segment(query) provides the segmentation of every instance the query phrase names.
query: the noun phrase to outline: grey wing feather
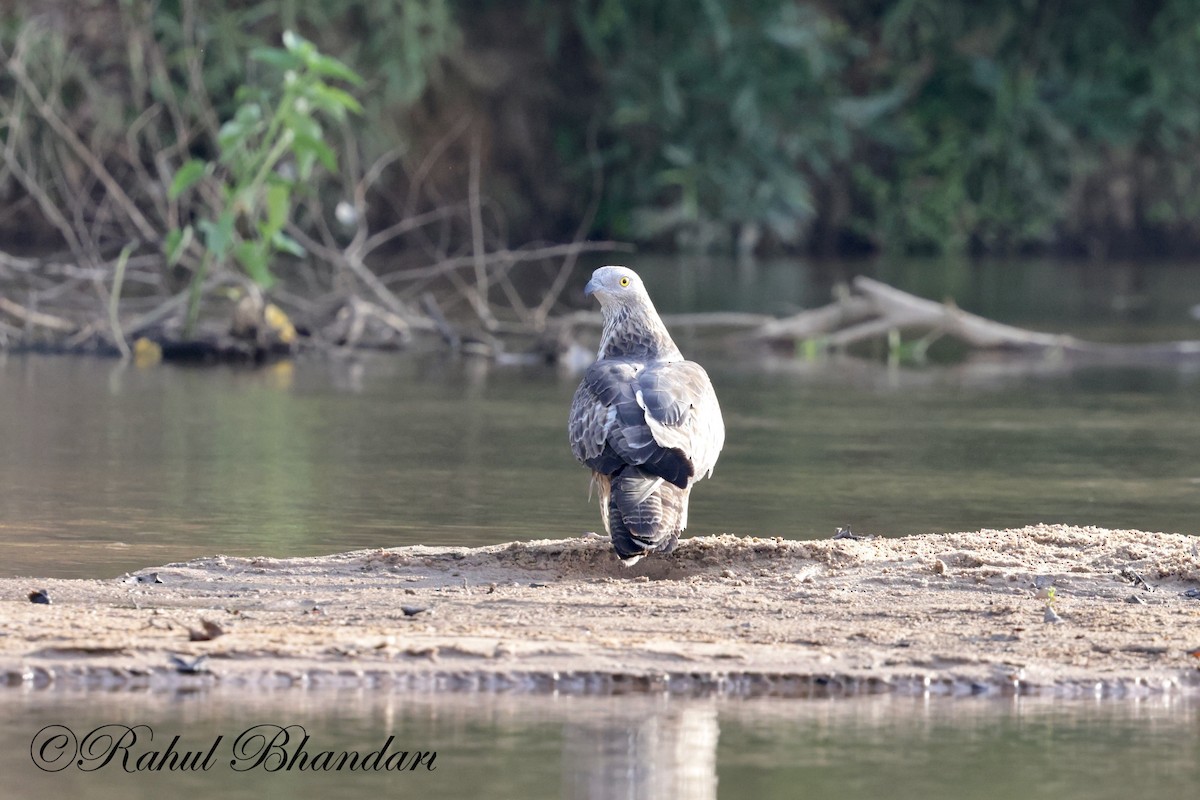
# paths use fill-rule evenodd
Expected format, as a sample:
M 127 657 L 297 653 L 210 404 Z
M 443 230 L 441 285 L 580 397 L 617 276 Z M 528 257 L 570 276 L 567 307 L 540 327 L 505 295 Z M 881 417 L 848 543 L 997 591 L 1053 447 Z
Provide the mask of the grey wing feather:
M 638 403 L 645 411 L 645 418 L 653 436 L 661 447 L 679 449 L 694 463 L 696 477 L 710 476 L 724 442 L 725 432 L 720 407 L 708 375 L 700 365 L 689 361 L 653 363 L 638 375 Z
M 612 474 L 625 465 L 636 465 L 685 489 L 693 477 L 710 474 L 724 440 L 724 428 L 715 394 L 704 370 L 693 362 L 656 362 L 646 365 L 611 359 L 596 362 L 586 374 L 575 395 L 568 425 L 572 449 L 577 458 L 599 473 Z
M 580 385 L 575 393 L 569 418 L 568 430 L 572 452 L 579 461 L 587 463 L 598 456 L 603 452 L 614 414 L 596 395 L 585 380 Z

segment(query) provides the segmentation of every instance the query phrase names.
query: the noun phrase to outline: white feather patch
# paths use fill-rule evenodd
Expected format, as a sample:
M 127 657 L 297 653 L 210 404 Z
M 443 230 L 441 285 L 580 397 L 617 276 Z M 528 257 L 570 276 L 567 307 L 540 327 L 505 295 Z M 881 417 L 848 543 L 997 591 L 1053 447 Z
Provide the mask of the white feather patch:
M 658 476 L 654 481 L 648 483 L 646 488 L 635 498 L 635 505 L 640 505 L 653 494 L 653 492 L 663 483 L 664 479 Z

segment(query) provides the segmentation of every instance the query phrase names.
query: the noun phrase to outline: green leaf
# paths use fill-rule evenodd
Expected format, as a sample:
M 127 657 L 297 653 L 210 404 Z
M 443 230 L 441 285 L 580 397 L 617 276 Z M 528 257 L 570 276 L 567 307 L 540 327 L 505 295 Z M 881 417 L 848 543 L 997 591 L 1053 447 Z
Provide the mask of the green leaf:
M 218 132 L 217 141 L 219 149 L 222 151 L 222 156 L 226 155 L 226 151 L 235 147 L 244 139 L 245 133 L 244 127 L 234 120 L 230 120 L 223 124 Z
M 259 106 L 268 106 L 272 104 L 272 95 L 267 89 L 258 86 L 242 85 L 237 88 L 234 95 L 234 100 L 240 105 L 251 104 Z
M 168 265 L 172 267 L 177 264 L 190 245 L 194 237 L 194 230 L 190 224 L 181 229 L 174 229 L 169 232 L 164 242 L 164 249 Z
M 263 114 L 262 109 L 256 102 L 247 102 L 238 107 L 233 118 L 222 125 L 218 133 L 218 145 L 223 160 L 229 156 L 228 151 L 243 145 L 248 138 L 263 127 Z
M 219 260 L 223 260 L 227 255 L 233 240 L 234 232 L 234 213 L 232 209 L 228 209 L 223 212 L 215 223 L 209 220 L 201 220 L 197 225 L 204 237 L 206 248 Z
M 309 62 L 309 67 L 315 72 L 321 76 L 344 80 L 357 86 L 363 85 L 364 81 L 356 72 L 337 59 L 317 53 Z
M 262 121 L 263 117 L 263 110 L 259 103 L 255 102 L 246 102 L 239 106 L 235 114 L 234 119 L 244 125 L 251 127 Z
M 208 166 L 208 162 L 200 159 L 191 159 L 183 165 L 173 178 L 168 191 L 169 199 L 174 200 L 203 177 Z
M 317 140 L 323 140 L 323 130 L 319 122 L 310 116 L 298 112 L 289 114 L 285 118 L 285 124 L 292 132 L 294 137 L 304 137 Z
M 831 107 L 834 114 L 853 127 L 865 127 L 901 107 L 907 96 L 906 87 L 900 86 L 889 91 L 867 96 L 858 96 L 841 98 L 833 102 Z
M 271 240 L 274 248 L 279 251 L 284 252 L 297 257 L 302 257 L 306 255 L 305 249 L 296 241 L 279 230 L 274 235 Z
M 268 252 L 256 242 L 242 242 L 235 248 L 234 256 L 250 278 L 258 285 L 265 288 L 273 283 L 273 277 L 270 273 L 268 265 Z
M 266 199 L 268 215 L 263 231 L 265 235 L 269 236 L 273 235 L 282 229 L 288 218 L 291 192 L 288 186 L 282 183 L 273 183 L 267 188 Z
M 277 67 L 282 70 L 297 69 L 304 63 L 292 53 L 282 49 L 261 47 L 251 50 L 249 57 L 253 60 Z
M 310 42 L 292 31 L 288 30 L 283 33 L 282 38 L 283 43 L 288 52 L 296 55 L 302 61 L 306 64 L 310 65 L 317 53 L 315 46 Z
M 358 101 L 350 94 L 342 90 L 318 82 L 309 88 L 308 95 L 315 106 L 329 113 L 339 120 L 344 119 L 347 110 L 360 115 L 363 109 Z
M 296 151 L 296 181 L 300 183 L 305 183 L 309 181 L 316 163 L 316 158 L 313 151 L 309 150 L 302 152 Z
M 294 150 L 298 157 L 302 157 L 306 155 L 314 156 L 328 170 L 332 172 L 337 170 L 336 156 L 333 150 L 322 141 L 305 135 L 297 134 L 293 144 Z
M 671 164 L 678 167 L 689 167 L 695 164 L 696 160 L 693 153 L 689 148 L 671 143 L 668 143 L 663 146 L 663 157 Z

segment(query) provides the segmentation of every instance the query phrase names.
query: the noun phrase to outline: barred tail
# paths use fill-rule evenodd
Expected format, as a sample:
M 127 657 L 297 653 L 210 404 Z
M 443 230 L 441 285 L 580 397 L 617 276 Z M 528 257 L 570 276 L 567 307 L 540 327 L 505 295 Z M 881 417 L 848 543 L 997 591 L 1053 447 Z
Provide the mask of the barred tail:
M 610 535 L 617 554 L 628 564 L 634 563 L 641 557 L 652 552 L 669 553 L 675 549 L 686 513 L 687 492 L 657 476 L 633 466 L 628 466 L 612 476 L 611 491 L 608 500 L 608 518 Z

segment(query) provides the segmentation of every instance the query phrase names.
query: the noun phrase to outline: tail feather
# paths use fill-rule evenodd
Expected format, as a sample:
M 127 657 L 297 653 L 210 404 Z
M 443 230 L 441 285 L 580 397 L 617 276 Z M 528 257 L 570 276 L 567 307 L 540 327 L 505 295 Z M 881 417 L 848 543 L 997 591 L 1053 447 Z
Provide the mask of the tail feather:
M 675 549 L 686 518 L 687 492 L 655 475 L 631 465 L 612 476 L 607 512 L 609 532 L 615 549 L 620 557 L 629 563 L 650 552 L 669 553 Z

